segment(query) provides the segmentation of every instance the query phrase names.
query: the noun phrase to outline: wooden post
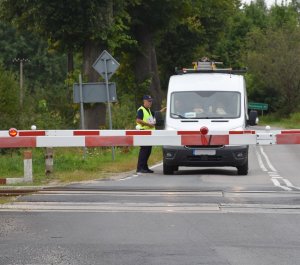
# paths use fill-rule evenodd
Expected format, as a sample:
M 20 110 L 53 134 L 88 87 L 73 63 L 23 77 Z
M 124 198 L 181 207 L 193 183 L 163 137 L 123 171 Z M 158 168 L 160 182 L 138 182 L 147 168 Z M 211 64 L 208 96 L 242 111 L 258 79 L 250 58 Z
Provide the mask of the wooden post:
M 45 174 L 48 175 L 53 173 L 53 148 L 46 148 L 45 161 Z

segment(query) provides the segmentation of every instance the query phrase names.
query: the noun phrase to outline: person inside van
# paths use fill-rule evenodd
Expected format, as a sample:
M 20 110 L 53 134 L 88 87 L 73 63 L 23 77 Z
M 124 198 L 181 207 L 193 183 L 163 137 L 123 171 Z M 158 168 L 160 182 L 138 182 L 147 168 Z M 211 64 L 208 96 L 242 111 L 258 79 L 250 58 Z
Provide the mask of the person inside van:
M 182 99 L 177 99 L 179 98 L 175 99 L 174 104 L 174 110 L 173 114 L 181 116 L 185 116 L 184 115 L 187 111 L 185 103 Z
M 197 102 L 194 104 L 193 111 L 194 112 L 196 112 L 198 114 L 204 113 L 204 109 L 201 104 L 202 103 Z
M 183 114 L 185 112 L 184 109 L 184 105 L 182 101 L 183 100 L 177 99 L 176 99 L 174 103 L 174 112 L 177 114 Z
M 215 113 L 219 115 L 224 115 L 228 113 L 225 111 L 225 107 L 223 103 L 221 102 L 217 102 L 215 108 Z

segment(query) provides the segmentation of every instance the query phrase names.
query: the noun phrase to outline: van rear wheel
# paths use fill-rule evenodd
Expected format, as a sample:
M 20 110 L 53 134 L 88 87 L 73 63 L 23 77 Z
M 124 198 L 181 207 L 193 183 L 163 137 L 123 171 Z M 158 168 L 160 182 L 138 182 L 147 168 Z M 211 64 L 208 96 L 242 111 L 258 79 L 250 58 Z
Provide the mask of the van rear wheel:
M 248 159 L 242 166 L 238 166 L 237 169 L 237 174 L 240 175 L 247 175 L 248 173 Z
M 163 174 L 166 175 L 172 175 L 175 173 L 173 172 L 178 170 L 178 166 L 174 166 L 166 165 L 164 162 L 163 164 Z

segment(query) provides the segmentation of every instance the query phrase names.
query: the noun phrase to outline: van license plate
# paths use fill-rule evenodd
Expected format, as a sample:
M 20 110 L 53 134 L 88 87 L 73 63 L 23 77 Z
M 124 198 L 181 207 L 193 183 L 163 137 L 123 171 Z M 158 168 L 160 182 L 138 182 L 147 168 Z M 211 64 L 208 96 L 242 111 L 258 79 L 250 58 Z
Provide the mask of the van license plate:
M 216 155 L 216 150 L 193 150 L 193 155 Z

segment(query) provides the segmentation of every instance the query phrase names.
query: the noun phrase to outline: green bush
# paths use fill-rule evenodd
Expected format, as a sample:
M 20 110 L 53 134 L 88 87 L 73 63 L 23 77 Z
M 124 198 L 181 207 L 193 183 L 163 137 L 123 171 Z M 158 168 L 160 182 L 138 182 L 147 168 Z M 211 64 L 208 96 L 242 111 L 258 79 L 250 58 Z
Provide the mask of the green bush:
M 134 99 L 134 95 L 123 94 L 120 99 L 118 103 L 115 103 L 112 107 L 112 117 L 113 129 L 135 129 L 136 109 L 135 101 Z
M 300 113 L 298 112 L 290 115 L 288 116 L 290 117 L 284 118 L 281 117 L 277 114 L 270 114 L 260 117 L 259 116 L 260 121 L 260 125 L 269 125 L 282 128 L 291 129 L 300 129 Z
M 18 127 L 20 123 L 20 114 L 19 91 L 19 84 L 16 80 L 16 78 L 13 73 L 4 70 L 1 64 L 0 67 L 0 114 L 1 112 L 0 119 L 0 130 L 6 130 L 12 127 Z

